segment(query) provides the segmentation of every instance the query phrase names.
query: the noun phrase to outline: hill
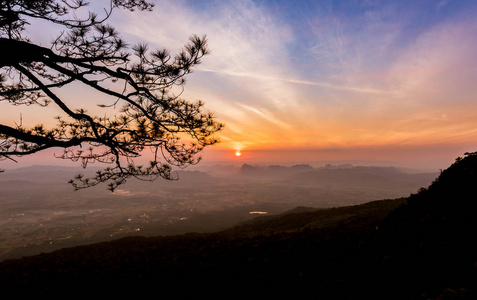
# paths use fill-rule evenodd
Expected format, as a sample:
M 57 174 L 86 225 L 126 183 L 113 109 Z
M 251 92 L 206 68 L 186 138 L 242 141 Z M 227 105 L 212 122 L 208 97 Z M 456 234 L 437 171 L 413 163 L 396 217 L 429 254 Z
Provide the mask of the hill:
M 184 234 L 190 232 L 215 232 L 254 218 L 253 212 L 276 214 L 299 206 L 324 208 L 355 205 L 375 200 L 401 198 L 429 185 L 439 173 L 414 173 L 391 167 L 355 167 L 351 165 L 328 165 L 322 168 L 314 168 L 309 165 L 271 166 L 250 166 L 250 173 L 246 174 L 228 166 L 212 166 L 205 171 L 179 170 L 172 177 L 180 179 L 171 181 L 159 180 L 152 183 L 132 179 L 112 193 L 103 186 L 76 191 L 66 182 L 79 173 L 95 172 L 90 169 L 52 166 L 38 166 L 9 170 L 0 174 L 0 261 L 54 251 L 63 248 L 113 240 L 130 235 L 152 236 Z M 326 176 L 333 171 L 335 176 Z
M 404 199 L 376 201 L 360 205 L 323 209 L 300 208 L 281 215 L 261 217 L 227 230 L 208 234 L 192 234 L 164 237 L 129 237 L 114 241 L 59 250 L 51 253 L 0 263 L 0 288 L 3 294 L 66 295 L 94 294 L 143 295 L 172 296 L 179 298 L 197 296 L 237 298 L 248 296 L 283 297 L 287 295 L 315 299 L 474 299 L 477 295 L 477 247 L 473 241 L 477 230 L 475 186 L 477 182 L 477 154 L 473 153 L 458 159 L 428 187 Z
M 64 249 L 45 254 L 6 261 L 0 264 L 0 280 L 2 293 L 10 292 L 16 295 L 25 293 L 57 295 L 105 292 L 123 294 L 147 294 L 158 290 L 163 295 L 170 295 L 180 291 L 181 297 L 189 294 L 232 297 L 251 293 L 258 294 L 265 293 L 269 295 L 286 290 L 297 288 L 307 292 L 316 275 L 334 278 L 341 275 L 357 257 L 359 243 L 386 214 L 403 203 L 405 199 L 379 201 L 353 206 L 328 209 L 297 209 L 304 212 L 290 212 L 275 216 L 265 216 L 227 230 L 211 234 L 192 234 L 164 237 L 129 237 L 114 241 Z M 323 290 L 328 283 L 319 283 Z
M 361 266 L 373 271 L 367 273 L 368 280 L 388 291 L 392 290 L 403 295 L 412 295 L 417 298 L 461 299 L 466 298 L 473 299 L 477 298 L 477 245 L 474 240 L 477 232 L 477 201 L 475 188 L 477 184 L 477 153 L 468 153 L 465 158 L 458 158 L 454 164 L 442 172 L 438 178 L 426 189 L 422 189 L 408 198 L 407 204 L 395 210 L 379 225 L 380 229 L 368 241 L 363 249 L 364 257 L 360 260 Z M 380 274 L 380 278 L 373 275 Z

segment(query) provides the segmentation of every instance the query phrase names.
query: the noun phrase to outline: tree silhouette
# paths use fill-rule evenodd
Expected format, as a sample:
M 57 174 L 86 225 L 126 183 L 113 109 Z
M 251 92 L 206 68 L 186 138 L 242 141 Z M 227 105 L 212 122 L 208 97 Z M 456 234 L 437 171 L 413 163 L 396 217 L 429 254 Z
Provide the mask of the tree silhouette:
M 151 10 L 154 5 L 142 0 L 111 0 L 103 18 L 85 8 L 88 4 L 81 0 L 0 0 L 0 45 L 2 52 L 0 59 L 0 101 L 5 101 L 13 105 L 37 105 L 44 108 L 55 104 L 65 114 L 57 117 L 57 124 L 53 129 L 42 125 L 27 128 L 21 124 L 12 126 L 0 123 L 0 159 L 8 159 L 33 154 L 46 149 L 57 147 L 64 149 L 58 157 L 80 162 L 84 167 L 93 162 L 108 163 L 107 167 L 89 178 L 79 175 L 69 182 L 77 189 L 93 186 L 108 181 L 109 190 L 113 190 L 129 178 L 134 177 L 144 180 L 153 180 L 159 177 L 171 179 L 172 166 L 185 167 L 200 160 L 199 152 L 206 146 L 217 143 L 215 133 L 223 127 L 210 112 L 203 112 L 203 101 L 191 102 L 180 98 L 186 77 L 208 52 L 206 37 L 192 36 L 181 52 L 174 56 L 164 49 L 149 51 L 146 44 L 128 46 L 113 27 L 105 23 L 115 8 Z M 98 97 L 97 104 L 103 111 L 114 109 L 115 113 L 108 116 L 105 112 L 93 114 L 83 109 L 72 109 L 65 99 L 59 96 L 58 89 L 72 86 L 76 82 L 105 97 Z M 62 32 L 51 44 L 49 48 L 33 43 L 26 35 L 26 28 L 34 18 L 50 22 L 61 27 Z M 153 157 L 148 165 L 140 165 L 135 162 L 147 148 L 152 150 Z M 86 11 L 88 15 L 83 18 L 77 17 Z

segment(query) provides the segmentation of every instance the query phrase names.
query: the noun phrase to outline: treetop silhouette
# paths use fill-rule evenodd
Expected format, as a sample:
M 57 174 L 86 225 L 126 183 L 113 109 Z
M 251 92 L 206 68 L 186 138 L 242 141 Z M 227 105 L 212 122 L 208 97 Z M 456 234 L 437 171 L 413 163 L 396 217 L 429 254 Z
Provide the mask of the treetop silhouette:
M 65 114 L 57 117 L 57 125 L 53 128 L 47 128 L 41 124 L 27 129 L 23 124 L 12 126 L 0 123 L 0 160 L 29 155 L 51 148 L 62 148 L 61 158 L 80 162 L 84 168 L 93 161 L 110 164 L 90 179 L 80 175 L 69 182 L 77 189 L 93 186 L 106 181 L 111 191 L 131 177 L 147 180 L 153 180 L 159 177 L 171 179 L 172 166 L 185 167 L 200 161 L 199 153 L 207 146 L 218 142 L 215 134 L 223 127 L 210 112 L 204 112 L 202 101 L 191 102 L 180 98 L 186 77 L 209 51 L 206 38 L 193 35 L 180 52 L 174 56 L 164 49 L 150 51 L 146 44 L 128 46 L 115 29 L 106 22 L 113 10 L 117 8 L 152 10 L 153 4 L 140 0 L 111 0 L 103 18 L 88 10 L 86 18 L 79 18 L 76 13 L 86 9 L 87 3 L 81 0 L 8 0 L 0 2 L 0 45 L 2 52 L 0 59 L 0 100 L 13 105 L 36 105 L 43 108 L 55 105 Z M 74 83 L 79 83 L 97 94 L 104 96 L 97 99 L 97 105 L 105 110 L 115 109 L 115 114 L 108 116 L 103 112 L 103 116 L 91 114 L 84 109 L 73 109 L 57 91 L 62 87 L 62 92 Z M 25 33 L 31 19 L 42 19 L 62 27 L 62 32 L 51 44 L 49 48 L 33 43 Z M 149 165 L 140 165 L 135 162 L 147 148 L 154 153 Z

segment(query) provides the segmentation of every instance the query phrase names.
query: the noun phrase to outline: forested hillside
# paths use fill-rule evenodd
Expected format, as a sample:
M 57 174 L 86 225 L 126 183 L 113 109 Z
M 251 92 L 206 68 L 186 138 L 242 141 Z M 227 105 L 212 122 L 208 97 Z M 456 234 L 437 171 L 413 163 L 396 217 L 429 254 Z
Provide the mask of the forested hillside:
M 476 207 L 477 154 L 468 154 L 463 158 L 459 158 L 430 185 L 405 199 L 375 201 L 361 205 L 326 209 L 298 208 L 283 215 L 262 217 L 227 230 L 211 234 L 192 234 L 164 237 L 132 237 L 110 242 L 59 250 L 52 253 L 6 261 L 0 264 L 0 288 L 3 293 L 19 294 L 28 293 L 54 295 L 101 293 L 125 295 L 129 292 L 137 296 L 142 293 L 158 298 L 197 296 L 239 298 L 252 295 L 270 297 L 287 295 L 305 295 L 303 299 L 474 299 L 477 295 L 477 247 L 474 242 L 477 231 Z

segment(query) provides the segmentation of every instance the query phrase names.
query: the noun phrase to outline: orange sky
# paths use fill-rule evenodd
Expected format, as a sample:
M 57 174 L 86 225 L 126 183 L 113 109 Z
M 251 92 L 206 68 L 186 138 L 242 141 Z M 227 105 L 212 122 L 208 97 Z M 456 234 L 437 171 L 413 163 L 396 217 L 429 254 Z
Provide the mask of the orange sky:
M 356 1 L 200 1 L 184 1 L 158 0 L 153 13 L 116 11 L 110 20 L 128 42 L 146 41 L 153 47 L 166 47 L 173 53 L 186 43 L 191 34 L 207 34 L 211 52 L 188 78 L 183 97 L 190 100 L 201 99 L 226 127 L 221 134 L 221 143 L 204 153 L 205 161 L 256 162 L 288 162 L 346 160 L 404 163 L 410 166 L 426 165 L 432 168 L 445 167 L 464 152 L 477 150 L 477 22 L 473 13 L 477 7 L 477 1 L 397 1 L 385 4 Z M 5 123 L 14 124 L 22 120 L 26 125 L 43 122 L 58 113 L 34 108 L 13 108 L 2 102 L 0 106 L 0 116 Z M 67 96 L 72 103 L 95 110 L 95 97 L 79 87 Z M 32 28 L 29 33 L 39 40 L 50 41 L 53 35 L 43 28 Z M 240 149 L 243 155 L 238 158 L 233 154 Z

